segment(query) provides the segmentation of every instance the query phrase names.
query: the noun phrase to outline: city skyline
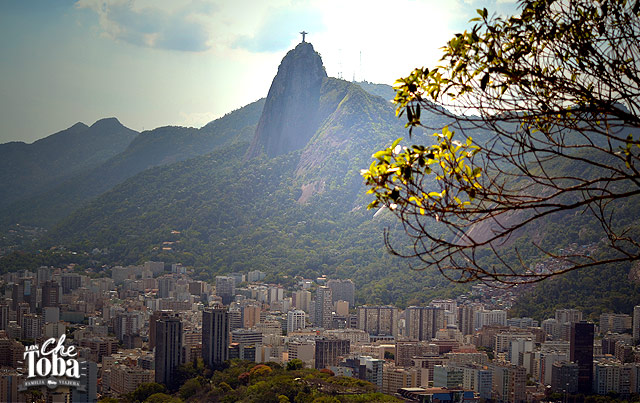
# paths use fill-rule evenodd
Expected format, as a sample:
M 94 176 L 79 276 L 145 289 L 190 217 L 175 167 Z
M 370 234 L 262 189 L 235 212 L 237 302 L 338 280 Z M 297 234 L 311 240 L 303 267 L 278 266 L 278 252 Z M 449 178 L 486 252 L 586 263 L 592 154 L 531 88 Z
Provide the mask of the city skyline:
M 49 267 L 3 274 L 0 280 L 12 297 L 0 305 L 0 358 L 0 366 L 5 366 L 5 377 L 20 377 L 9 370 L 15 367 L 25 344 L 68 335 L 66 342 L 78 347 L 79 359 L 88 360 L 88 377 L 81 381 L 90 388 L 86 398 L 99 394 L 116 396 L 134 391 L 139 385 L 154 380 L 174 391 L 181 385 L 173 383 L 178 366 L 200 360 L 209 368 L 221 370 L 228 359 L 248 360 L 256 364 L 269 362 L 314 368 L 371 382 L 378 391 L 389 394 L 442 393 L 441 388 L 473 397 L 495 398 L 516 402 L 539 398 L 547 393 L 605 394 L 613 390 L 625 397 L 640 391 L 640 352 L 633 338 L 640 330 L 639 305 L 630 312 L 599 312 L 598 328 L 577 308 L 559 308 L 548 318 L 513 317 L 508 312 L 514 300 L 507 299 L 508 291 L 484 286 L 448 299 L 438 298 L 417 306 L 398 307 L 355 304 L 345 313 L 338 312 L 346 301 L 332 299 L 330 284 L 339 287 L 347 284 L 346 297 L 350 299 L 353 280 L 323 277 L 312 279 L 297 277 L 287 285 L 263 281 L 264 273 L 257 271 L 230 273 L 223 282 L 194 280 L 192 270 L 159 262 L 147 262 L 139 266 L 116 267 L 92 277 L 63 268 Z M 0 387 L 0 397 L 15 396 L 16 391 Z M 225 280 L 239 278 L 232 292 Z M 302 301 L 308 295 L 316 300 L 315 304 Z M 221 296 L 215 286 L 216 282 L 225 289 Z M 536 388 L 524 388 L 532 380 Z M 104 363 L 100 370 L 92 363 Z

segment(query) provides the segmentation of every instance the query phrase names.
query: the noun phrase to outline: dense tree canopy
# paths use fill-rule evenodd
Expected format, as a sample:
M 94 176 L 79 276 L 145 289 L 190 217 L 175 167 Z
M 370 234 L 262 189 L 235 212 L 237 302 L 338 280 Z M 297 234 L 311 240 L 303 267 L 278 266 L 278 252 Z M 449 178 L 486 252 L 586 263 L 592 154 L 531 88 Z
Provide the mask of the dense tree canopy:
M 424 267 L 435 266 L 450 279 L 462 282 L 479 280 L 509 284 L 536 281 L 564 272 L 611 262 L 633 261 L 640 259 L 640 238 L 629 217 L 619 217 L 622 204 L 637 204 L 640 191 L 640 1 L 521 1 L 520 15 L 509 17 L 491 16 L 486 9 L 480 10 L 472 28 L 448 41 L 439 67 L 418 69 L 396 82 L 397 113 L 407 117 L 410 136 L 413 130 L 439 130 L 432 145 L 403 146 L 398 142 L 374 155 L 374 162 L 362 174 L 375 198 L 369 208 L 388 208 L 401 220 L 412 243 L 411 251 L 386 243 L 393 253 L 420 258 Z M 597 222 L 601 240 L 613 252 L 596 255 L 578 250 L 560 252 L 531 241 L 539 249 L 566 262 L 553 270 L 532 270 L 515 250 L 513 259 L 504 259 L 504 252 L 521 234 L 534 232 L 543 222 L 559 221 L 575 214 Z M 429 127 L 419 118 L 425 109 L 450 119 L 449 127 Z M 469 137 L 480 129 L 491 130 L 491 135 Z

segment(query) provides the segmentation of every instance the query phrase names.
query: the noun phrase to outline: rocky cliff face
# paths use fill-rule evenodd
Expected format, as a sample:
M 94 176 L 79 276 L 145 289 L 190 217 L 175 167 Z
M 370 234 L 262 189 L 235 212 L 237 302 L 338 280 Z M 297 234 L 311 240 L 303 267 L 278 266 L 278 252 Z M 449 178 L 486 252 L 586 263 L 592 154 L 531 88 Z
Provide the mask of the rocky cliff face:
M 287 53 L 282 61 L 270 88 L 261 117 L 257 126 L 253 140 L 247 152 L 247 157 L 252 158 L 264 153 L 269 157 L 273 157 L 303 148 L 315 133 L 318 127 L 320 118 L 318 114 L 321 87 L 324 80 L 327 76 L 320 56 L 310 43 L 303 42 Z

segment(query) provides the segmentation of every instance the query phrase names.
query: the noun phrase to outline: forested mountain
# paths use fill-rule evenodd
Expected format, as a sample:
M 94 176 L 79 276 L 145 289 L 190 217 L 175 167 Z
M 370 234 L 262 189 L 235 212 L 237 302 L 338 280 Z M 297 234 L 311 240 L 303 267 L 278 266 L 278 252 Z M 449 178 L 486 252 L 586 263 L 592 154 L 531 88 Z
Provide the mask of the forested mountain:
M 97 166 L 126 149 L 138 133 L 125 127 L 116 118 L 106 118 L 96 122 L 90 127 L 82 123 L 77 123 L 69 128 L 29 144 L 21 142 L 12 142 L 0 145 L 0 208 L 3 209 L 14 202 L 51 188 L 78 173 Z
M 372 82 L 363 81 L 361 82 L 357 82 L 358 85 L 371 94 L 379 96 L 386 100 L 390 101 L 394 99 L 395 95 L 395 92 L 391 86 L 384 84 L 370 83 Z
M 640 266 L 636 265 L 618 263 L 606 265 L 599 267 L 582 269 L 549 279 L 519 299 L 513 309 L 512 316 L 526 316 L 541 320 L 554 317 L 555 309 L 560 308 L 573 308 L 581 310 L 585 318 L 598 322 L 601 313 L 610 312 L 630 314 L 635 306 L 640 304 Z
M 207 155 L 146 170 L 116 186 L 73 214 L 50 233 L 47 243 L 67 245 L 74 250 L 89 252 L 95 248 L 107 253 L 100 256 L 112 262 L 135 263 L 149 258 L 192 265 L 207 278 L 218 273 L 259 269 L 276 274 L 314 276 L 321 274 L 354 278 L 369 302 L 406 304 L 413 296 L 434 297 L 452 289 L 442 277 L 408 270 L 404 261 L 394 259 L 385 252 L 381 230 L 394 222 L 383 214 L 373 219 L 374 211 L 367 211 L 360 170 L 369 164 L 372 152 L 405 135 L 403 124 L 396 118 L 393 105 L 383 98 L 372 95 L 356 84 L 324 76 L 317 91 L 317 128 L 304 145 L 289 151 L 279 149 L 272 158 L 260 150 L 253 155 L 246 155 L 251 136 L 241 136 L 244 141 L 226 145 Z M 299 106 L 288 102 L 288 91 L 301 92 L 295 81 L 306 79 L 290 73 L 285 64 L 278 73 L 292 80 L 275 99 L 268 99 L 260 121 L 270 122 L 274 110 L 289 116 L 288 110 Z M 301 54 L 290 55 L 299 61 L 317 56 L 308 43 Z M 260 137 L 260 130 L 256 129 L 253 145 L 273 139 Z
M 264 104 L 264 98 L 226 115 L 212 122 L 200 129 L 170 126 L 142 132 L 116 155 L 112 154 L 99 165 L 87 167 L 73 176 L 68 175 L 66 180 L 56 186 L 42 186 L 39 193 L 27 198 L 23 198 L 7 207 L 0 218 L 0 223 L 5 226 L 17 223 L 47 227 L 51 226 L 87 202 L 121 182 L 148 168 L 160 165 L 165 165 L 206 154 L 225 144 L 246 141 L 251 138 Z
M 627 262 L 616 262 L 577 270 L 547 279 L 518 300 L 512 312 L 513 316 L 526 316 L 541 320 L 554 316 L 554 310 L 560 307 L 580 309 L 586 317 L 597 322 L 602 312 L 630 313 L 640 302 L 640 265 Z M 541 251 L 546 251 L 558 255 L 584 254 L 594 259 L 611 259 L 620 256 L 610 248 L 607 238 L 603 238 L 602 223 L 581 208 L 556 213 L 533 225 L 529 225 L 505 243 L 496 247 L 501 259 L 517 264 L 519 258 L 530 267 L 538 265 L 558 268 L 564 265 L 563 259 L 553 258 Z M 640 197 L 636 195 L 609 203 L 605 206 L 608 225 L 620 234 L 637 236 L 640 231 Z M 574 163 L 554 164 L 549 167 L 549 174 L 562 173 L 568 177 L 589 179 L 599 174 L 593 165 L 578 161 Z M 613 158 L 607 159 L 597 158 L 591 153 L 579 152 L 575 154 L 613 166 L 616 162 Z M 501 263 L 498 259 L 487 254 L 484 263 L 488 265 Z M 630 187 L 632 185 L 624 182 L 609 186 L 613 189 L 618 186 Z M 475 228 L 474 231 L 489 231 L 489 228 Z M 571 200 L 572 195 L 566 196 L 562 199 Z M 625 245 L 621 237 L 618 244 Z
M 200 128 L 164 127 L 141 133 L 120 153 L 51 190 L 15 204 L 3 215 L 3 223 L 17 222 L 52 226 L 50 232 L 37 247 L 63 246 L 99 263 L 130 264 L 152 259 L 192 266 L 200 278 L 210 279 L 217 274 L 258 269 L 268 272 L 271 280 L 288 281 L 293 274 L 311 278 L 323 274 L 355 280 L 359 303 L 392 303 L 400 306 L 427 302 L 432 298 L 458 295 L 467 286 L 451 284 L 435 270 L 415 271 L 408 269 L 408 261 L 390 256 L 383 245 L 383 228 L 390 227 L 393 241 L 402 248 L 403 235 L 398 223 L 388 212 L 376 215 L 365 208 L 371 198 L 366 194 L 360 170 L 370 165 L 372 153 L 391 144 L 397 137 L 408 137 L 402 121 L 396 118 L 394 105 L 389 102 L 390 87 L 366 83 L 354 83 L 327 77 L 318 54 L 309 43 L 300 44 L 285 57 L 266 100 L 256 101 Z M 505 249 L 505 258 L 523 258 L 528 265 L 546 258 L 527 241 L 533 239 L 543 246 L 559 248 L 572 243 L 597 243 L 594 222 L 585 222 L 577 213 L 561 216 L 563 229 L 558 222 L 550 221 L 512 243 L 519 249 Z M 623 220 L 640 215 L 636 203 L 621 205 L 623 213 L 615 218 Z M 422 121 L 435 128 L 448 124 L 439 115 L 423 114 Z M 409 141 L 421 144 L 432 142 L 430 133 L 415 132 Z M 518 313 L 541 315 L 552 307 L 546 306 L 539 312 L 520 305 Z M 473 137 L 480 142 L 486 132 L 476 131 Z M 2 270 L 16 258 L 1 260 Z M 569 172 L 581 169 L 576 167 L 556 167 Z M 572 284 L 580 287 L 578 272 Z M 621 286 L 622 293 L 637 288 Z

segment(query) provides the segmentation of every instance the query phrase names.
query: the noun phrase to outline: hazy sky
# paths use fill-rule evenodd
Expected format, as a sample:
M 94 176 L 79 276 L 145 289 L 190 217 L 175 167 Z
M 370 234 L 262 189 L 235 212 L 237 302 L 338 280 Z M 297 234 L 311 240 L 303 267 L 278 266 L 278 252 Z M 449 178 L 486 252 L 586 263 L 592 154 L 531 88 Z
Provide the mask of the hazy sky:
M 476 16 L 476 8 L 486 7 L 491 11 L 512 14 L 515 9 L 514 1 L 426 0 L 374 0 L 262 1 L 240 0 L 116 0 L 32 1 L 8 0 L 0 3 L 0 143 L 16 140 L 30 142 L 66 128 L 79 121 L 89 125 L 103 117 L 117 117 L 124 125 L 136 130 L 151 129 L 162 125 L 201 126 L 224 114 L 265 96 L 282 57 L 300 41 L 299 30 L 309 31 L 307 39 L 322 56 L 325 67 L 330 76 L 390 84 L 416 67 L 435 65 L 440 57 L 439 48 L 455 33 L 469 27 L 468 20 Z

